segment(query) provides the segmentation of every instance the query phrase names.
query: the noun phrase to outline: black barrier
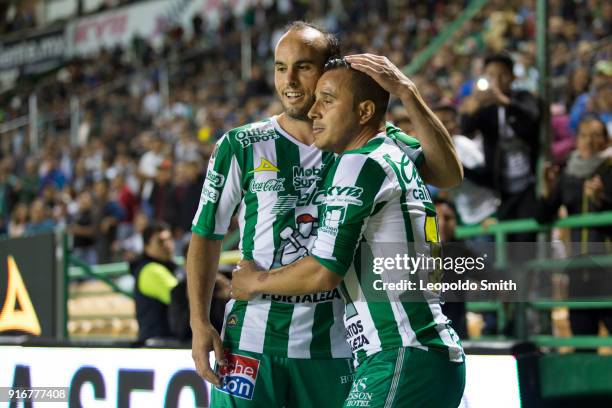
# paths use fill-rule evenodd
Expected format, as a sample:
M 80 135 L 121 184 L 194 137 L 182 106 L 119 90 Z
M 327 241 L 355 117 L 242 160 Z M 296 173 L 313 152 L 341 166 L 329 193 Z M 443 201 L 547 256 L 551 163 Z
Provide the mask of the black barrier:
M 58 336 L 58 311 L 63 301 L 60 297 L 55 254 L 55 238 L 53 234 L 44 234 L 29 237 L 0 240 L 0 335 L 26 334 L 34 336 L 53 337 Z

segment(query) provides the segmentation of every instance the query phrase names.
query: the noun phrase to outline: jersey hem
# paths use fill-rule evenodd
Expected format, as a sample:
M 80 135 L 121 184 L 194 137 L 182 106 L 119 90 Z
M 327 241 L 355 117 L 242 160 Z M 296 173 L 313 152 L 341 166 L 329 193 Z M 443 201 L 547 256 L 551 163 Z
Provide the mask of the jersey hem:
M 234 351 L 235 352 L 243 351 L 251 353 L 257 353 L 263 355 L 267 355 L 281 357 L 296 360 L 324 360 L 349 359 L 353 359 L 352 355 L 333 357 L 329 351 L 310 352 L 309 357 L 288 357 L 287 349 L 281 349 L 270 347 L 267 348 L 266 352 L 255 351 L 253 350 L 257 347 L 249 348 L 250 344 L 243 342 L 243 347 L 239 347 L 239 342 L 228 341 L 227 340 L 223 341 L 224 348 L 225 347 L 229 348 L 230 352 Z
M 191 231 L 196 234 L 203 237 L 215 240 L 221 240 L 224 238 L 224 234 L 216 234 L 212 232 L 208 231 L 197 226 L 192 226 Z

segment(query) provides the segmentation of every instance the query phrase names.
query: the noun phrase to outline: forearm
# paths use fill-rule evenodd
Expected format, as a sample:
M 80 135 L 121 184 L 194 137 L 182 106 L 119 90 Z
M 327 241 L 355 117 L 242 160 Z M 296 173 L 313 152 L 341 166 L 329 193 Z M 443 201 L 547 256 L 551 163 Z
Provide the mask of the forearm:
M 463 180 L 463 168 L 458 158 L 450 135 L 443 125 L 422 99 L 416 88 L 407 87 L 399 96 L 414 126 L 416 135 L 422 147 L 425 158 L 425 162 L 420 170 L 424 180 L 428 183 L 440 188 L 447 188 L 454 187 Z
M 191 326 L 194 327 L 202 324 L 210 323 L 210 306 L 216 279 L 221 249 L 221 240 L 213 240 L 202 237 L 194 233 L 192 236 L 186 261 L 186 266 Z
M 341 280 L 340 276 L 328 270 L 312 257 L 308 256 L 292 264 L 272 270 L 264 272 L 259 272 L 253 284 L 255 293 L 264 293 L 284 295 L 303 295 L 322 291 L 333 290 Z

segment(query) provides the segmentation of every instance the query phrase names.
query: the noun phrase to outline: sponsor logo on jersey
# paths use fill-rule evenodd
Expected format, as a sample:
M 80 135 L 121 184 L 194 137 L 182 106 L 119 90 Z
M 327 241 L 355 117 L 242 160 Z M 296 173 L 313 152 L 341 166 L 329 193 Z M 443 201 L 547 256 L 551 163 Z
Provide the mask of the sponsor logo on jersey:
M 346 384 L 351 382 L 352 383 L 354 379 L 355 375 L 356 374 L 349 374 L 351 375 L 341 376 L 340 375 L 339 382 L 341 384 Z
M 274 129 L 263 130 L 259 129 L 248 129 L 246 130 L 241 130 L 235 133 L 235 138 L 240 144 L 242 148 L 244 148 L 252 144 L 264 141 L 274 140 L 279 138 L 279 136 Z
M 225 351 L 225 357 L 228 363 L 224 366 L 219 366 L 218 368 L 222 383 L 217 389 L 230 395 L 245 399 L 252 400 L 254 394 L 260 361 L 257 359 L 232 353 Z
M 309 187 L 321 179 L 320 174 L 322 169 L 319 167 L 304 168 L 300 166 L 293 166 L 293 184 L 296 189 L 301 189 Z
M 359 199 L 363 192 L 363 188 L 354 186 L 332 186 L 327 188 L 326 192 L 326 203 L 329 205 L 346 205 L 351 204 L 359 206 L 363 206 L 363 202 Z
M 303 303 L 317 303 L 330 302 L 336 299 L 341 300 L 341 298 L 338 289 L 333 289 L 332 291 L 322 292 L 313 294 L 293 296 L 262 294 L 261 298 L 264 300 L 269 300 L 282 303 L 296 304 Z
M 418 187 L 412 190 L 412 195 L 414 199 L 419 200 L 425 202 L 432 202 L 432 200 L 429 192 L 426 186 L 422 186 L 424 187 Z
M 271 179 L 262 181 L 258 181 L 252 178 L 250 185 L 249 190 L 254 193 L 261 192 L 280 192 L 285 191 L 284 184 L 285 178 L 280 178 L 278 179 Z
M 216 189 L 211 186 L 210 185 L 209 181 L 205 182 L 201 193 L 201 197 L 200 200 L 205 203 L 209 202 L 214 203 L 212 204 L 217 203 L 218 200 L 220 195 L 220 192 Z
M 284 215 L 290 211 L 295 208 L 298 198 L 297 196 L 291 195 L 282 195 L 284 196 L 279 196 L 271 211 L 272 214 Z
M 207 179 L 212 187 L 221 187 L 225 181 L 225 177 L 221 174 L 212 169 L 207 170 L 206 178 Z
M 276 167 L 277 166 L 265 158 L 263 156 L 260 160 L 260 162 L 259 166 L 255 168 L 251 171 L 248 173 L 255 173 L 267 171 L 279 172 L 280 170 Z
M 324 190 L 318 190 L 312 189 L 302 193 L 298 189 L 298 195 L 289 195 L 279 196 L 271 211 L 272 214 L 284 215 L 296 207 L 301 207 L 313 205 L 317 206 L 323 204 L 325 198 L 325 194 Z
M 396 174 L 404 183 L 409 184 L 413 181 L 416 181 L 417 185 L 420 187 L 424 185 L 424 183 L 421 178 L 416 167 L 407 155 L 403 155 L 400 161 L 393 160 L 389 154 L 384 154 L 383 158 L 392 168 Z
M 351 349 L 354 352 L 370 344 L 368 338 L 363 334 L 364 328 L 361 319 L 354 322 L 349 324 L 348 325 L 348 321 L 346 327 L 345 338 Z
M 401 161 L 393 161 L 388 153 L 382 156 L 392 168 L 396 174 L 397 177 L 408 187 L 413 181 L 416 183 L 416 187 L 410 187 L 410 193 L 413 199 L 427 203 L 431 203 L 432 201 L 431 197 L 426 185 L 421 178 L 416 167 L 406 155 L 402 156 Z
M 362 377 L 354 380 L 350 391 L 344 406 L 351 407 L 369 407 L 373 397 L 373 392 L 367 392 L 367 383 L 368 377 Z

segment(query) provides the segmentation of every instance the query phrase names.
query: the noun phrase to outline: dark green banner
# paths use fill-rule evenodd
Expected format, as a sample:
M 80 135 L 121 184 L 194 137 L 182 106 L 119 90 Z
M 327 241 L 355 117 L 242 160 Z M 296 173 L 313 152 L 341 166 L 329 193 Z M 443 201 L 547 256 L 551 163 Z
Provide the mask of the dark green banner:
M 58 285 L 55 254 L 55 239 L 53 234 L 45 234 L 28 237 L 0 240 L 0 335 L 23 334 L 46 337 L 56 337 L 56 316 L 58 316 Z

